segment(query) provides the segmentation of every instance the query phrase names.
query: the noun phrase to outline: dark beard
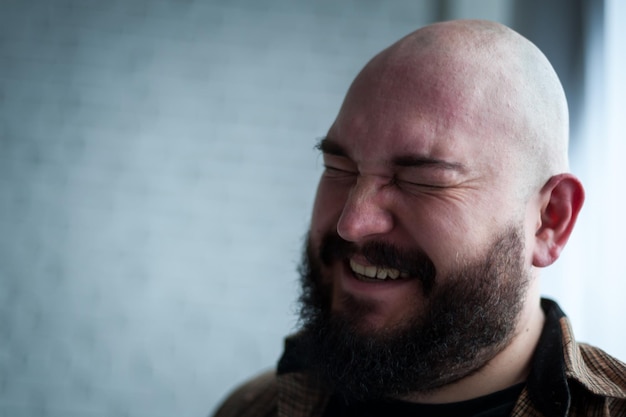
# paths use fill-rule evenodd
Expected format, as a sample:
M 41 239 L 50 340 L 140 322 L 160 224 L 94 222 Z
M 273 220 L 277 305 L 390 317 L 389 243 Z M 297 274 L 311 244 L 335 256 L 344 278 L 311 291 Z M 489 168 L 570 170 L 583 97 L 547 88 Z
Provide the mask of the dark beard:
M 300 268 L 302 287 L 300 314 L 309 367 L 325 383 L 331 386 L 347 400 L 360 400 L 402 396 L 412 392 L 427 392 L 456 381 L 477 371 L 505 347 L 513 335 L 518 317 L 522 308 L 529 278 L 523 263 L 523 243 L 521 235 L 516 229 L 510 229 L 495 241 L 485 258 L 449 275 L 435 279 L 434 265 L 424 253 L 418 252 L 411 257 L 384 243 L 378 243 L 365 253 L 368 260 L 377 259 L 379 264 L 406 270 L 411 268 L 424 273 L 422 281 L 422 297 L 426 297 L 423 313 L 415 312 L 397 327 L 365 332 L 360 330 L 359 319 L 368 308 L 365 302 L 346 296 L 342 313 L 331 312 L 331 296 L 330 277 L 322 277 L 321 264 L 349 256 L 356 249 L 335 235 L 327 236 L 322 243 L 319 256 L 315 256 L 309 241 Z

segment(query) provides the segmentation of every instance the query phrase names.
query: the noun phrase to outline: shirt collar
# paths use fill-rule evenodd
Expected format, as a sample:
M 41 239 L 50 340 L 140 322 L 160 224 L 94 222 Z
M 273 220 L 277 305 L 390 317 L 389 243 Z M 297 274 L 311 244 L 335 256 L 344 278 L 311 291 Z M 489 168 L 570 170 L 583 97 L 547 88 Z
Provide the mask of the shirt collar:
M 541 304 L 546 317 L 544 327 L 532 361 L 530 374 L 527 380 L 527 388 L 530 399 L 538 410 L 547 416 L 565 416 L 572 400 L 567 382 L 565 361 L 563 355 L 563 343 L 565 338 L 559 321 L 565 318 L 565 314 L 554 301 L 547 299 L 542 299 Z M 570 332 L 568 336 L 568 343 L 572 343 L 573 339 Z

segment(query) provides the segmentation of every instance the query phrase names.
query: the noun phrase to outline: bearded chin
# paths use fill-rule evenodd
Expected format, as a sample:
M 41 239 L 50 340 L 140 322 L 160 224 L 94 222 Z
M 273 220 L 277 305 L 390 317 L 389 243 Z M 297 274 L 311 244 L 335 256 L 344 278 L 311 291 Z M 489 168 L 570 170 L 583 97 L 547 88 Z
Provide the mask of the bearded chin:
M 523 241 L 517 229 L 512 228 L 497 239 L 483 260 L 466 265 L 463 269 L 442 277 L 437 276 L 420 312 L 408 312 L 404 321 L 393 328 L 381 330 L 363 330 L 358 321 L 369 307 L 361 301 L 347 296 L 343 299 L 345 308 L 340 312 L 331 312 L 331 278 L 322 275 L 321 261 L 308 241 L 299 270 L 301 278 L 300 316 L 307 363 L 311 371 L 348 401 L 398 397 L 414 392 L 427 392 L 454 382 L 479 370 L 508 344 L 513 335 L 529 283 L 529 276 L 523 264 Z M 423 293 L 415 295 L 424 299 Z

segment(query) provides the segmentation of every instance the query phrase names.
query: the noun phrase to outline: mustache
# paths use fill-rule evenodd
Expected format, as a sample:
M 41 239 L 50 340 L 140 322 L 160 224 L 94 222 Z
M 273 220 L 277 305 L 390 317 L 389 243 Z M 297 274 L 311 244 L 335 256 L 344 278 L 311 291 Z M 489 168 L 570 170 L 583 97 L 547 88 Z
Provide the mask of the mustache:
M 354 255 L 359 254 L 372 264 L 393 268 L 408 273 L 409 277 L 418 277 L 421 281 L 425 296 L 430 293 L 435 283 L 436 273 L 435 265 L 428 255 L 420 249 L 407 250 L 386 242 L 378 241 L 367 242 L 360 247 L 343 239 L 335 231 L 327 234 L 323 237 L 319 251 L 319 258 L 326 267 L 334 262 L 344 260 Z

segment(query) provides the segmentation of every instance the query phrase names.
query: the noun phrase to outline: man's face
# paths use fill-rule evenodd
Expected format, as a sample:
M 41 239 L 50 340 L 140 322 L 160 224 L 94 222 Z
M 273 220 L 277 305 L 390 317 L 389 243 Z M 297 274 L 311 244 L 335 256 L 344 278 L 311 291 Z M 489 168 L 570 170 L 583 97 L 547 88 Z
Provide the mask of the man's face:
M 457 379 L 477 369 L 497 353 L 513 335 L 531 277 L 530 266 L 531 251 L 523 243 L 532 237 L 532 228 L 525 219 L 526 207 L 518 186 L 516 170 L 495 122 L 489 120 L 497 111 L 484 104 L 480 94 L 459 92 L 429 69 L 407 75 L 404 67 L 362 73 L 352 86 L 333 126 L 320 144 L 325 166 L 316 196 L 304 268 L 303 321 L 311 336 L 312 365 L 326 368 L 330 382 L 364 388 L 369 393 L 378 382 L 380 393 L 400 394 L 403 388 L 430 389 Z M 348 358 L 362 359 L 345 363 Z
M 358 249 L 351 255 L 322 266 L 322 275 L 330 289 L 332 312 L 344 312 L 347 308 L 346 299 L 359 300 L 369 306 L 359 319 L 362 330 L 380 330 L 401 324 L 409 312 L 423 313 L 430 279 L 419 268 L 401 263 L 391 264 L 359 251 L 373 244 L 389 244 L 402 252 L 421 254 L 432 262 L 432 268 L 439 278 L 457 272 L 466 265 L 485 257 L 496 236 L 511 226 L 521 227 L 522 238 L 530 236 L 523 226 L 525 212 L 522 198 L 514 186 L 516 173 L 509 163 L 506 149 L 499 149 L 503 141 L 489 119 L 490 110 L 476 98 L 456 94 L 454 90 L 433 82 L 433 73 L 409 82 L 400 74 L 387 75 L 388 81 L 376 80 L 376 74 L 365 73 L 355 81 L 334 124 L 320 144 L 325 167 L 319 184 L 311 223 L 310 238 L 313 249 L 319 251 L 324 236 L 334 232 Z M 521 253 L 526 261 L 531 257 L 528 250 Z

